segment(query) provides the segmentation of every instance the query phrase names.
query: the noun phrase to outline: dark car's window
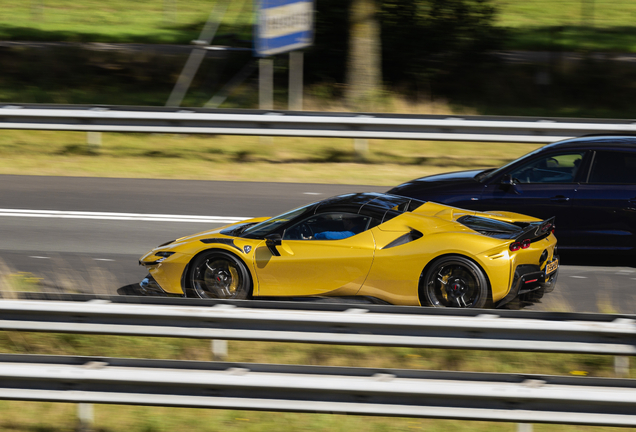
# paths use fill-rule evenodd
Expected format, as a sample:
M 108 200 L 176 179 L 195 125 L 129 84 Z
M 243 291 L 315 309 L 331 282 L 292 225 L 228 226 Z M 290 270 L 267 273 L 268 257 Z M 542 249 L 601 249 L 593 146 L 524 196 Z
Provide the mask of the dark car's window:
M 369 216 L 364 215 L 340 212 L 327 212 L 310 216 L 302 221 L 287 228 L 283 236 L 284 240 L 337 240 L 347 238 L 360 233 L 378 224 L 378 220 Z
M 532 159 L 531 161 L 510 172 L 511 177 L 518 183 L 573 183 L 582 161 L 585 151 L 580 152 L 576 152 L 548 155 Z
M 297 217 L 301 215 L 309 209 L 307 208 L 314 206 L 314 204 L 310 204 L 310 205 L 299 208 L 278 216 L 269 219 L 247 228 L 241 235 L 242 237 L 253 238 L 263 238 L 267 235 L 275 231 L 282 226 Z
M 479 181 L 485 181 L 498 176 L 500 174 L 508 172 L 509 167 L 517 163 L 518 161 L 532 158 L 532 156 L 545 150 L 541 147 L 537 149 L 515 160 L 514 160 L 503 166 L 493 170 L 488 170 L 487 172 L 483 172 L 477 175 L 475 179 Z
M 636 184 L 636 154 L 625 152 L 597 151 L 594 156 L 590 173 L 588 183 L 605 184 Z

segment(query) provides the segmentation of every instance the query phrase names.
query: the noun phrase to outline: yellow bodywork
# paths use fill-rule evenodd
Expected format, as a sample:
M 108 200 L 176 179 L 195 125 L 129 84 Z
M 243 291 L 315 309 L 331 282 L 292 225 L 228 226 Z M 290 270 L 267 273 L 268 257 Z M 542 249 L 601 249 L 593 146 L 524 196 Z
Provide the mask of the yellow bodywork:
M 281 256 L 274 256 L 263 239 L 253 239 L 223 235 L 219 232 L 231 225 L 179 239 L 168 245 L 156 248 L 144 255 L 140 260 L 163 290 L 168 294 L 183 295 L 189 263 L 200 253 L 213 249 L 226 251 L 233 254 L 245 263 L 251 275 L 254 296 L 371 296 L 396 305 L 420 305 L 419 281 L 428 264 L 436 258 L 446 255 L 461 255 L 474 261 L 485 273 L 495 302 L 506 296 L 511 288 L 515 268 L 522 264 L 537 264 L 542 253 L 548 251 L 547 263 L 553 259 L 557 239 L 552 234 L 531 244 L 529 248 L 513 252 L 509 250 L 510 240 L 503 240 L 482 235 L 457 222 L 460 216 L 475 215 L 506 222 L 536 222 L 540 219 L 508 212 L 476 212 L 428 202 L 411 212 L 407 212 L 355 236 L 340 240 L 283 240 L 277 249 Z M 421 238 L 396 247 L 385 247 L 413 229 L 423 233 Z M 157 256 L 157 252 L 174 252 L 171 256 L 164 258 Z M 203 243 L 209 239 L 219 239 L 220 243 Z M 244 222 L 260 222 L 268 218 L 259 218 Z

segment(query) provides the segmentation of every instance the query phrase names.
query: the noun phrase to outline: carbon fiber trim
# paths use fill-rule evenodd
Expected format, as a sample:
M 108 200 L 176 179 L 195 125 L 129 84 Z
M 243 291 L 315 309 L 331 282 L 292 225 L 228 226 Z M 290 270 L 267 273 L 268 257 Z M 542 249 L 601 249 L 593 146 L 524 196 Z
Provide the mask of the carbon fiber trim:
M 199 240 L 203 243 L 208 244 L 222 244 L 233 247 L 234 248 L 242 253 L 246 253 L 243 250 L 234 244 L 234 239 L 216 238 L 212 238 L 208 239 L 205 239 Z

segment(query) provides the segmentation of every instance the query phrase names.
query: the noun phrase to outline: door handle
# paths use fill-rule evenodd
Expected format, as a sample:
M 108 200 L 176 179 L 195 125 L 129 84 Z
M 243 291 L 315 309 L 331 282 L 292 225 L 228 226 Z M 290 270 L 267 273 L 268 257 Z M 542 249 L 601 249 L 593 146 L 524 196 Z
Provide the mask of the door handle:
M 552 198 L 551 196 L 550 201 L 557 202 L 565 202 L 569 201 L 570 198 L 562 195 L 558 195 L 553 197 Z

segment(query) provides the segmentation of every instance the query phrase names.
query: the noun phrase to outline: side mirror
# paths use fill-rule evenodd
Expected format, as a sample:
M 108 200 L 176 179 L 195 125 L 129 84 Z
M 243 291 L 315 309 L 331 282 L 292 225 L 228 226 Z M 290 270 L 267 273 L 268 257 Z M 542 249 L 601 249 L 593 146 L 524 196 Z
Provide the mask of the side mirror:
M 272 255 L 276 256 L 280 256 L 280 254 L 276 247 L 282 245 L 282 237 L 280 234 L 276 233 L 274 234 L 270 234 L 266 236 L 265 235 L 266 245 L 272 254 Z
M 513 179 L 510 174 L 505 174 L 501 180 L 501 185 L 508 186 L 512 186 L 516 185 L 516 183 Z
M 502 189 L 508 190 L 511 189 L 515 194 L 519 195 L 520 193 L 516 186 L 517 182 L 512 177 L 510 174 L 507 174 L 502 177 L 500 184 Z

